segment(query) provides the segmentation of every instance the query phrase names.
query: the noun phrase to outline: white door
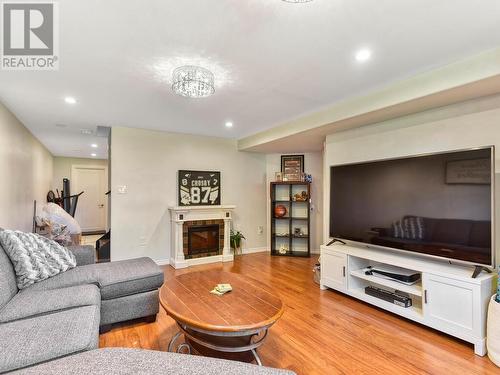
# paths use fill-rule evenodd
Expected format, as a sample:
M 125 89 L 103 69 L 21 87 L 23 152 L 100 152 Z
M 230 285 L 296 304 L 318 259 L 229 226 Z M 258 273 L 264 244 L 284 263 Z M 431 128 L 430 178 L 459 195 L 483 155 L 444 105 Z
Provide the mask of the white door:
M 107 197 L 105 194 L 107 191 L 107 168 L 98 166 L 94 167 L 90 166 L 72 166 L 71 195 L 85 192 L 79 197 L 75 218 L 81 226 L 82 232 L 105 231 L 107 226 Z
M 321 253 L 321 284 L 328 287 L 335 289 L 339 291 L 344 291 L 347 289 L 346 278 L 347 256 L 343 253 L 338 253 L 333 251 L 323 250 Z

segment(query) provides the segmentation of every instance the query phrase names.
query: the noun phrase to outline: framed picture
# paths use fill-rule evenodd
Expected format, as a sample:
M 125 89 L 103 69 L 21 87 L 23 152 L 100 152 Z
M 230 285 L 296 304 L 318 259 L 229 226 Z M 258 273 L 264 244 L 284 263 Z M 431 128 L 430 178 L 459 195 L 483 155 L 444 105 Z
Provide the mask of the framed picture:
M 491 160 L 488 158 L 483 158 L 481 159 L 451 161 L 446 162 L 446 184 L 484 184 L 488 185 L 491 184 Z
M 221 181 L 220 172 L 214 171 L 197 171 L 179 170 L 178 179 L 179 206 L 205 206 L 220 205 L 221 199 Z
M 283 174 L 283 181 L 301 181 L 302 176 L 304 172 L 304 155 L 281 155 L 281 171 Z

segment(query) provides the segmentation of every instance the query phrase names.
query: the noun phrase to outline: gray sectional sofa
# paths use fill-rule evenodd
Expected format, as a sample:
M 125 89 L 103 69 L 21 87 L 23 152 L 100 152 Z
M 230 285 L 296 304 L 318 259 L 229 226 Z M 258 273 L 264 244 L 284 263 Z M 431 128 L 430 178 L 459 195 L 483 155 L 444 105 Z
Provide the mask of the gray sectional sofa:
M 118 348 L 105 348 L 74 355 L 17 371 L 11 374 L 22 375 L 79 375 L 83 374 L 102 375 L 214 375 L 295 375 L 291 371 L 268 368 L 239 362 L 190 355 L 147 350 Z
M 150 258 L 144 258 L 100 264 L 95 264 L 93 247 L 70 247 L 77 260 L 77 267 L 18 291 L 15 274 L 11 261 L 0 244 L 0 373 L 13 371 L 20 374 L 44 374 L 48 375 L 71 374 L 191 374 L 286 375 L 292 372 L 261 367 L 237 362 L 180 354 L 146 350 L 115 348 L 98 349 L 99 331 L 108 328 L 113 323 L 144 317 L 155 318 L 159 308 L 158 289 L 163 283 L 163 272 Z
M 94 249 L 89 246 L 70 247 L 77 260 L 77 267 L 28 287 L 20 291 L 17 287 L 13 265 L 0 245 L 0 373 L 17 369 L 76 353 L 96 349 L 98 345 L 99 330 L 108 329 L 111 324 L 138 318 L 148 317 L 154 319 L 159 310 L 158 289 L 163 283 L 163 272 L 150 258 L 144 258 L 100 264 L 95 264 Z

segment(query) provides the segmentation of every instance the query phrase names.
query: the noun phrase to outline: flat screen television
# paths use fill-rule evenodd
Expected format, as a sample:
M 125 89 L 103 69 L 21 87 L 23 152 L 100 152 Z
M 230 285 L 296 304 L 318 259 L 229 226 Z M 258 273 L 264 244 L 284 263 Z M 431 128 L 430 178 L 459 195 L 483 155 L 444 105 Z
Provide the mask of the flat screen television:
M 494 146 L 463 151 L 455 151 L 419 156 L 335 166 L 331 166 L 330 217 L 330 237 L 375 246 L 381 249 L 399 250 L 465 262 L 477 265 L 494 266 L 494 236 L 494 211 Z

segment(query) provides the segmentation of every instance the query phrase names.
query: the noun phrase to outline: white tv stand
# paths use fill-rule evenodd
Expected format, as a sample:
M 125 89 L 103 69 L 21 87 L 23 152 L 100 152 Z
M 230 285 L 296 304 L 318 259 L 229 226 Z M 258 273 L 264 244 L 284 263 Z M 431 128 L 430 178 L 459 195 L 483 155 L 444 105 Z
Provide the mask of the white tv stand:
M 495 291 L 493 274 L 483 273 L 476 278 L 471 278 L 473 267 L 448 264 L 444 262 L 411 254 L 403 254 L 397 251 L 379 250 L 367 246 L 347 244 L 333 244 L 329 246 L 321 246 L 321 289 L 331 288 L 414 321 L 433 328 L 474 344 L 474 352 L 483 357 L 486 353 L 486 318 L 488 302 Z M 386 264 L 421 272 L 421 281 L 410 286 L 390 280 L 365 274 L 365 267 Z M 370 285 L 392 291 L 397 290 L 408 293 L 412 299 L 412 307 L 405 308 L 366 294 L 364 288 Z

